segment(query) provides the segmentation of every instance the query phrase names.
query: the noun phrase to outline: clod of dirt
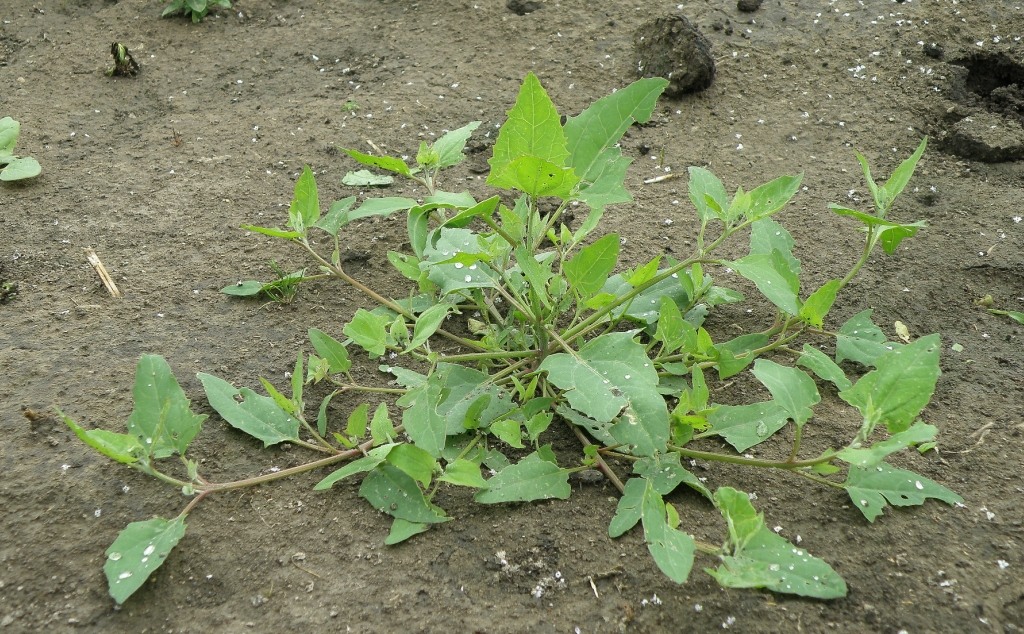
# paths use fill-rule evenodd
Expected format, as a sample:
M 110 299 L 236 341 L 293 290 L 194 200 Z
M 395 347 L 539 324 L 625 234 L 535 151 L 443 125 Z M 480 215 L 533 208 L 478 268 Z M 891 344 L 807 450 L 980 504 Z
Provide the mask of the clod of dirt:
M 923 50 L 924 54 L 933 59 L 941 59 L 944 55 L 944 48 L 937 43 L 931 42 L 923 45 Z
M 959 67 L 952 75 L 952 89 L 949 94 L 959 104 L 955 110 L 963 116 L 943 132 L 945 148 L 956 155 L 986 162 L 1004 162 L 1024 159 L 1024 66 L 1002 53 L 982 53 L 950 61 L 954 68 Z
M 738 0 L 737 5 L 737 9 L 742 12 L 753 12 L 758 10 L 762 4 L 763 0 Z
M 515 14 L 522 16 L 538 10 L 542 7 L 542 3 L 537 0 L 507 0 L 506 7 Z
M 670 82 L 663 94 L 669 97 L 675 97 L 704 90 L 712 84 L 715 76 L 715 64 L 711 52 L 711 43 L 689 20 L 682 16 L 667 16 L 654 19 L 640 26 L 634 34 L 634 48 L 638 61 L 638 76 L 643 77 L 664 77 Z
M 952 125 L 946 133 L 944 140 L 945 148 L 959 156 L 989 163 L 1012 161 L 1024 159 L 1024 129 L 1019 122 L 1007 117 L 987 112 L 980 112 L 964 118 Z

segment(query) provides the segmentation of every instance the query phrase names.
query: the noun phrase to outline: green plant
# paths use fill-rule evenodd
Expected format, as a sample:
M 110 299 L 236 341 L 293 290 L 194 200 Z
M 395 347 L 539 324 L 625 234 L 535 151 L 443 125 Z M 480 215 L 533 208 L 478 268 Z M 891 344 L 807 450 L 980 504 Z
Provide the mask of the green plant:
M 729 196 L 720 180 L 704 168 L 690 168 L 689 194 L 696 211 L 696 247 L 682 260 L 662 254 L 635 268 L 618 272 L 619 235 L 593 235 L 607 206 L 631 200 L 623 185 L 628 163 L 616 144 L 631 124 L 648 121 L 666 81 L 646 78 L 603 98 L 564 124 L 536 77 L 529 74 L 495 142 L 487 184 L 517 195 L 511 204 L 438 189 L 440 172 L 459 163 L 475 122 L 420 146 L 414 167 L 399 158 L 346 151 L 359 163 L 419 181 L 430 192 L 424 201 L 394 197 L 336 201 L 322 216 L 317 186 L 308 166 L 297 180 L 286 229 L 248 226 L 250 230 L 290 241 L 305 251 L 325 275 L 346 282 L 378 306 L 357 310 L 338 338 L 315 328 L 308 332 L 315 353 L 298 352 L 288 394 L 262 379 L 268 397 L 207 374 L 198 375 L 211 405 L 228 423 L 268 445 L 291 443 L 327 456 L 285 471 L 223 484 L 206 481 L 187 451 L 201 425 L 163 358 L 147 354 L 139 363 L 128 433 L 84 429 L 65 416 L 67 423 L 90 447 L 178 487 L 193 498 L 177 518 L 132 523 L 110 547 L 105 568 L 113 597 L 120 603 L 133 593 L 183 536 L 187 514 L 204 496 L 347 462 L 314 485 L 320 491 L 360 474 L 359 494 L 393 520 L 386 544 L 396 544 L 451 518 L 433 501 L 441 486 L 467 487 L 479 504 L 490 504 L 570 497 L 569 473 L 597 468 L 623 493 L 607 532 L 615 538 L 640 525 L 652 559 L 667 576 L 680 584 L 688 578 L 698 552 L 718 560 L 718 567 L 704 569 L 725 587 L 754 587 L 818 598 L 844 597 L 847 585 L 831 567 L 769 529 L 747 493 L 728 486 L 712 489 L 685 464 L 727 462 L 754 471 L 767 468 L 845 492 L 869 522 L 888 507 L 922 504 L 930 497 L 955 504 L 961 498 L 936 482 L 885 462 L 895 452 L 934 441 L 937 429 L 919 419 L 939 377 L 939 336 L 933 334 L 905 344 L 889 340 L 863 310 L 832 331 L 823 326 L 834 301 L 879 244 L 889 253 L 924 224 L 895 222 L 887 216 L 925 149 L 924 141 L 882 186 L 873 181 L 866 160 L 858 154 L 876 208 L 870 213 L 833 205 L 834 212 L 861 221 L 866 231 L 864 249 L 846 276 L 803 290 L 792 236 L 772 218 L 798 192 L 801 176 L 785 176 Z M 387 299 L 345 270 L 339 248 L 350 222 L 400 212 L 406 215 L 411 253 L 389 252 L 388 259 L 417 289 L 405 299 Z M 767 328 L 724 339 L 704 327 L 705 317 L 719 306 L 743 301 L 742 293 L 716 285 L 708 270 L 729 267 L 751 283 L 773 315 Z M 839 449 L 815 435 L 814 407 L 822 400 L 820 385 L 835 408 L 844 402 L 857 412 Z M 711 503 L 724 516 L 721 544 L 699 542 L 687 532 L 688 506 Z M 387 361 L 379 367 L 395 384 L 358 383 L 351 373 L 354 348 Z M 721 245 L 738 234 L 749 236 L 749 254 L 733 261 L 716 256 Z M 771 397 L 741 405 L 729 386 L 759 382 Z M 583 447 L 578 454 L 556 455 L 549 438 L 568 429 Z M 338 420 L 331 401 L 342 394 L 365 394 L 369 399 Z M 561 222 L 565 210 L 580 203 L 590 212 L 575 230 Z M 832 341 L 834 358 L 809 343 L 795 347 L 803 339 Z M 180 454 L 177 476 L 159 460 Z M 401 410 L 401 425 L 391 422 L 394 406 Z M 393 365 L 402 356 L 412 367 Z
M 325 275 L 313 276 L 305 276 L 305 269 L 287 273 L 273 260 L 269 265 L 277 278 L 268 282 L 262 282 L 255 280 L 240 281 L 220 289 L 225 294 L 240 297 L 262 297 L 274 302 L 284 304 L 290 303 L 295 297 L 301 282 L 329 277 Z
M 0 181 L 12 181 L 32 178 L 41 174 L 41 167 L 35 159 L 30 157 L 19 157 L 13 153 L 20 133 L 20 123 L 9 117 L 5 117 L 0 120 L 0 171 Z
M 193 23 L 199 23 L 205 18 L 211 8 L 217 7 L 224 8 L 231 8 L 231 0 L 172 0 L 164 9 L 160 16 L 163 17 L 180 13 L 186 17 L 190 17 Z

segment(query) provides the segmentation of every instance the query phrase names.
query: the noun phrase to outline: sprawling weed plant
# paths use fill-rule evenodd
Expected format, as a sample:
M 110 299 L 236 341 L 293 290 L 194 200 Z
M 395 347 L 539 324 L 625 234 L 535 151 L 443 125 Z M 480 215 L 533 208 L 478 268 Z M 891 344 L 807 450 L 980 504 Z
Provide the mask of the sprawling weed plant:
M 846 584 L 830 566 L 768 528 L 746 492 L 696 477 L 689 467 L 723 462 L 748 468 L 753 484 L 765 468 L 845 492 L 865 518 L 873 522 L 889 506 L 918 505 L 932 497 L 952 504 L 961 498 L 938 483 L 886 462 L 897 451 L 934 444 L 937 428 L 918 419 L 933 393 L 939 372 L 939 336 L 890 342 L 865 309 L 837 327 L 825 327 L 831 305 L 879 245 L 889 254 L 924 223 L 900 223 L 887 216 L 925 149 L 925 142 L 880 186 L 858 153 L 874 208 L 865 212 L 832 205 L 833 212 L 862 223 L 864 248 L 847 273 L 816 288 L 804 288 L 791 234 L 771 217 L 797 193 L 802 176 L 784 176 L 732 196 L 707 168 L 689 169 L 689 196 L 696 213 L 696 242 L 683 259 L 661 254 L 631 270 L 619 268 L 620 236 L 595 233 L 608 206 L 632 200 L 622 183 L 629 163 L 616 144 L 631 125 L 648 121 L 666 81 L 646 78 L 599 100 L 565 124 L 536 77 L 528 74 L 494 145 L 487 184 L 501 192 L 483 200 L 439 188 L 444 170 L 458 164 L 477 121 L 420 146 L 413 166 L 400 158 L 347 151 L 360 164 L 420 182 L 429 193 L 423 201 L 397 197 L 338 200 L 323 215 L 313 174 L 305 167 L 296 184 L 285 228 L 246 227 L 295 244 L 325 276 L 341 280 L 364 295 L 372 308 L 360 308 L 339 332 L 310 328 L 311 353 L 299 351 L 289 386 L 281 389 L 262 379 L 266 396 L 208 374 L 199 374 L 210 405 L 225 421 L 269 446 L 287 442 L 326 456 L 298 467 L 225 484 L 207 481 L 188 450 L 206 416 L 195 414 L 164 358 L 146 354 L 139 363 L 127 433 L 84 429 L 65 416 L 66 422 L 84 442 L 111 458 L 178 487 L 192 499 L 176 518 L 134 522 L 108 548 L 105 569 L 112 597 L 123 603 L 160 564 L 185 533 L 185 516 L 208 495 L 341 464 L 313 487 L 322 491 L 359 476 L 359 495 L 392 520 L 386 544 L 397 544 L 452 518 L 434 500 L 442 487 L 464 487 L 480 505 L 570 497 L 570 473 L 597 468 L 622 494 L 607 532 L 615 538 L 639 526 L 655 564 L 675 582 L 685 582 L 699 553 L 718 565 L 704 569 L 725 587 L 759 588 L 823 599 L 845 596 Z M 398 213 L 407 217 L 409 252 L 390 251 L 387 257 L 413 288 L 405 298 L 388 299 L 346 270 L 340 253 L 348 225 L 361 219 Z M 766 329 L 730 337 L 704 328 L 705 317 L 719 305 L 745 301 L 740 292 L 716 285 L 709 271 L 727 267 L 750 281 L 773 313 Z M 851 415 L 844 446 L 807 451 L 823 388 L 832 406 Z M 725 520 L 722 543 L 703 543 L 689 533 L 687 505 L 712 504 Z M 771 398 L 739 405 L 729 379 L 749 372 Z M 380 361 L 383 375 L 361 379 L 350 374 L 356 350 Z M 549 440 L 561 427 L 579 439 L 579 453 L 555 454 Z M 339 418 L 331 400 L 342 394 L 363 394 L 367 400 Z M 746 237 L 749 253 L 733 261 L 717 255 L 723 243 Z M 574 205 L 590 211 L 574 230 L 561 221 Z M 323 397 L 306 403 L 313 386 Z

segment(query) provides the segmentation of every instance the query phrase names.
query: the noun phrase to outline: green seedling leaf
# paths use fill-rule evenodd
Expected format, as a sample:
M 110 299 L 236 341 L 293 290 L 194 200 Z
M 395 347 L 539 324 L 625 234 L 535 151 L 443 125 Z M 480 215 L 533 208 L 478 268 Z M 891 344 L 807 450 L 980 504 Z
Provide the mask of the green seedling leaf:
M 571 493 L 571 488 L 568 482 L 569 471 L 563 469 L 543 458 L 535 451 L 519 461 L 501 470 L 494 476 L 486 481 L 486 488 L 478 492 L 474 497 L 476 502 L 488 504 L 510 502 L 523 502 L 544 499 L 568 499 Z
M 294 405 L 291 400 L 275 388 L 267 379 L 260 377 L 260 381 L 270 397 L 281 409 L 290 414 L 295 414 L 296 410 Z
M 668 277 L 648 288 L 633 299 L 628 305 L 614 309 L 611 314 L 616 318 L 623 317 L 645 324 L 653 324 L 660 318 L 660 309 L 662 298 L 667 297 L 674 301 L 680 309 L 688 308 L 691 302 L 690 296 L 682 281 L 683 277 Z M 588 303 L 588 307 L 594 308 L 593 304 L 602 297 L 612 300 L 632 290 L 632 286 L 627 283 L 623 275 L 617 274 L 608 279 L 601 291 Z
M 722 487 L 715 492 L 715 503 L 729 525 L 730 537 L 725 549 L 728 554 L 721 556 L 723 563 L 717 570 L 706 569 L 722 586 L 737 588 L 766 588 L 774 592 L 824 599 L 844 597 L 847 592 L 846 584 L 828 564 L 793 545 L 766 527 L 762 516 L 755 511 L 746 494 L 728 487 Z
M 903 190 L 912 176 L 916 168 L 918 162 L 922 156 L 927 146 L 928 137 L 924 137 L 921 142 L 912 155 L 902 162 L 892 174 L 883 187 L 886 195 L 886 210 Z
M 923 444 L 934 440 L 938 430 L 934 426 L 918 422 L 908 429 L 893 435 L 887 439 L 876 443 L 867 448 L 846 448 L 838 453 L 837 457 L 856 467 L 865 469 L 877 466 L 889 455 L 911 446 Z
M 262 441 L 266 447 L 283 442 L 298 440 L 299 421 L 278 406 L 272 398 L 260 395 L 247 388 L 236 389 L 228 382 L 208 374 L 200 373 L 196 375 L 202 383 L 210 404 L 230 425 Z
M 487 487 L 487 483 L 482 476 L 480 470 L 480 465 L 469 460 L 463 459 L 457 459 L 446 466 L 443 473 L 437 480 L 455 485 L 481 489 Z
M 789 202 L 799 189 L 802 178 L 802 174 L 795 176 L 782 176 L 756 188 L 749 192 L 750 200 L 750 206 L 746 213 L 747 219 L 754 220 L 764 218 L 778 211 Z
M 325 436 L 327 432 L 327 410 L 330 403 L 334 396 L 340 393 L 339 391 L 334 391 L 327 395 L 321 402 L 321 404 L 318 409 L 317 422 L 317 430 L 320 436 Z
M 661 497 L 649 482 L 644 491 L 641 511 L 645 542 L 652 557 L 660 570 L 674 582 L 681 584 L 686 581 L 692 568 L 696 547 L 692 537 L 674 528 L 667 520 L 666 506 Z
M 800 308 L 799 317 L 808 324 L 819 329 L 823 327 L 824 318 L 830 310 L 835 300 L 841 284 L 840 280 L 833 279 L 823 285 L 809 296 Z
M 337 237 L 338 232 L 343 225 L 347 224 L 349 212 L 356 200 L 356 196 L 350 196 L 332 203 L 329 208 L 328 213 L 317 221 L 314 226 L 326 232 L 333 237 Z
M 339 481 L 349 476 L 370 471 L 385 462 L 390 452 L 398 445 L 394 443 L 390 443 L 371 449 L 365 456 L 347 464 L 328 475 L 314 486 L 314 490 L 324 490 L 329 488 Z
M 0 164 L 7 163 L 0 172 L 0 181 L 16 181 L 36 177 L 41 173 L 41 166 L 34 158 L 28 157 L 10 157 L 4 158 L 0 157 Z
M 723 380 L 740 373 L 755 359 L 754 351 L 768 344 L 768 337 L 762 333 L 751 333 L 753 334 L 742 335 L 726 342 L 713 346 L 717 356 L 717 366 L 719 378 Z M 698 340 L 697 347 L 699 352 L 701 348 L 699 333 L 706 331 L 698 330 Z
M 514 419 L 506 419 L 493 422 L 489 427 L 490 432 L 504 442 L 515 448 L 523 448 L 522 435 L 522 428 L 520 422 Z
M 320 217 L 320 211 L 318 195 L 315 179 L 311 170 L 308 165 L 303 167 L 303 171 L 296 183 L 293 198 L 290 205 L 288 226 L 303 235 L 307 228 L 314 226 Z
M 303 397 L 303 390 L 305 373 L 303 364 L 304 356 L 300 350 L 297 354 L 296 363 L 294 367 L 291 379 L 292 389 L 292 396 L 291 401 L 294 406 L 296 413 L 301 416 L 305 408 Z
M 702 223 L 706 223 L 712 219 L 717 218 L 723 222 L 727 221 L 725 210 L 729 207 L 729 197 L 721 181 L 710 171 L 701 167 L 689 167 L 689 196 Z
M 798 259 L 791 254 L 796 241 L 785 227 L 770 217 L 765 217 L 751 224 L 750 245 L 750 254 L 759 254 L 772 255 L 773 251 L 778 251 L 788 264 L 788 269 L 798 276 L 801 271 L 801 265 Z
M 387 343 L 387 327 L 391 320 L 386 316 L 373 313 L 364 309 L 358 309 L 351 320 L 343 329 L 343 333 L 349 337 L 372 356 L 377 357 L 383 356 Z
M 624 177 L 631 160 L 622 156 L 617 144 L 631 124 L 648 122 L 660 95 L 668 83 L 659 77 L 639 80 L 626 87 L 598 100 L 576 117 L 570 117 L 566 122 L 564 131 L 570 155 L 568 164 L 582 180 L 579 197 L 591 207 L 596 221 L 604 206 L 620 202 L 627 202 L 633 199 L 623 186 Z M 589 230 L 582 226 L 573 239 L 580 240 Z
M 272 237 L 286 239 L 301 238 L 304 234 L 298 231 L 294 231 L 284 230 L 247 224 L 244 224 L 240 226 L 244 230 L 251 231 Z M 240 295 L 243 293 L 231 292 L 231 286 L 221 290 L 226 294 Z M 262 283 L 259 288 L 256 292 L 262 289 Z M 257 293 L 249 293 L 250 295 Z
M 408 435 L 415 445 L 426 451 L 433 457 L 439 457 L 445 446 L 447 431 L 447 420 L 439 408 L 443 398 L 444 384 L 437 377 L 437 373 L 433 373 L 421 386 L 411 389 L 400 399 L 398 404 L 405 409 L 403 413 L 403 424 Z
M 242 281 L 225 287 L 220 290 L 220 292 L 228 295 L 244 297 L 255 296 L 261 293 L 264 287 L 262 282 L 254 280 Z M 301 234 L 296 234 L 297 237 Z
M 616 512 L 609 525 L 608 533 L 611 538 L 618 538 L 634 527 L 642 518 L 642 508 L 648 484 L 645 478 L 632 478 L 626 481 L 623 493 L 618 502 Z
M 133 389 L 134 407 L 127 424 L 128 431 L 136 436 L 145 449 L 146 454 L 156 459 L 167 457 L 176 452 L 183 455 L 191 442 L 197 434 L 207 416 L 192 414 L 190 403 L 163 357 L 156 355 L 143 355 L 137 364 L 135 384 Z
M 342 185 L 352 187 L 379 186 L 386 186 L 394 183 L 394 178 L 390 176 L 374 174 L 368 170 L 360 170 L 356 171 L 348 171 L 342 179 Z
M 565 124 L 565 134 L 570 155 L 569 165 L 589 183 L 596 183 L 604 172 L 604 163 L 609 160 L 609 153 L 619 156 L 617 145 L 626 130 L 635 123 L 644 123 L 648 121 L 668 81 L 660 78 L 648 78 L 636 81 L 626 87 L 596 101 L 577 116 L 568 118 Z
M 10 117 L 3 117 L 0 121 L 0 159 L 12 156 L 20 133 L 20 123 Z
M 800 308 L 798 272 L 791 267 L 792 256 L 775 249 L 771 254 L 753 253 L 732 263 L 733 268 L 741 275 L 755 284 L 760 292 L 775 305 L 789 315 L 799 315 Z
M 558 166 L 548 161 L 531 156 L 524 156 L 513 160 L 505 170 L 505 178 L 510 178 L 514 188 L 534 197 L 554 196 L 567 199 L 580 180 L 571 168 Z
M 660 341 L 664 344 L 664 352 L 670 354 L 678 350 L 689 352 L 696 350 L 697 331 L 695 327 L 684 319 L 677 305 L 671 298 L 662 296 L 660 303 L 660 308 L 656 331 L 654 336 L 655 340 Z
M 627 277 L 626 282 L 631 286 L 636 287 L 646 283 L 656 277 L 662 257 L 660 253 L 647 263 L 637 269 Z
M 717 407 L 708 417 L 710 428 L 709 432 L 721 436 L 740 453 L 762 442 L 784 427 L 789 417 L 788 412 L 780 405 L 772 401 L 768 401 L 739 406 L 723 405 Z
M 465 158 L 463 151 L 467 142 L 471 135 L 480 125 L 481 121 L 475 121 L 456 129 L 448 132 L 434 142 L 432 148 L 438 157 L 437 168 L 447 168 L 458 164 Z
M 365 434 L 368 423 L 368 412 L 369 404 L 363 403 L 353 409 L 348 418 L 346 424 L 345 433 L 349 438 L 354 439 L 360 438 Z
M 118 604 L 122 604 L 141 587 L 153 572 L 163 564 L 166 558 L 184 535 L 186 527 L 185 516 L 181 515 L 173 520 L 158 518 L 140 522 L 132 522 L 121 531 L 106 552 L 106 561 L 104 565 L 104 572 L 108 582 L 109 593 Z
M 752 373 L 769 391 L 773 398 L 773 402 L 782 408 L 799 428 L 813 415 L 812 407 L 820 401 L 820 396 L 813 380 L 804 372 L 798 369 L 781 365 L 767 359 L 756 359 Z
M 919 229 L 927 226 L 927 222 L 921 221 L 912 223 L 902 224 L 889 221 L 883 218 L 847 208 L 839 205 L 829 204 L 830 209 L 837 214 L 856 218 L 865 224 L 876 240 L 881 243 L 886 253 L 893 254 L 903 239 L 914 236 Z
M 887 503 L 896 506 L 906 506 L 921 505 L 929 498 L 938 499 L 952 505 L 963 501 L 961 497 L 949 489 L 913 472 L 895 468 L 883 462 L 871 468 L 851 466 L 844 485 L 853 503 L 862 513 L 868 521 L 872 522 L 883 513 Z
M 413 336 L 406 348 L 406 351 L 410 351 L 424 344 L 440 327 L 453 308 L 450 304 L 436 304 L 426 310 L 417 317 L 413 332 Z
M 398 211 L 406 211 L 417 205 L 415 200 L 410 198 L 396 197 L 384 197 L 380 198 L 371 198 L 366 200 L 358 207 L 345 215 L 345 220 L 344 224 L 363 218 L 373 216 L 386 216 Z
M 348 356 L 347 348 L 341 343 L 326 333 L 316 328 L 309 328 L 308 333 L 310 341 L 320 356 L 328 362 L 330 373 L 347 373 L 351 367 L 351 362 Z
M 532 157 L 563 168 L 569 155 L 566 145 L 566 139 L 559 120 L 559 114 L 535 75 L 531 71 L 524 80 L 514 106 L 508 113 L 508 118 L 501 128 L 493 149 L 493 154 L 489 162 L 491 170 L 487 180 L 488 185 L 508 189 L 514 189 L 520 186 L 515 170 L 511 169 L 512 163 L 521 157 Z
M 392 464 L 382 463 L 368 473 L 364 478 L 359 490 L 359 495 L 365 499 L 376 509 L 393 517 L 415 523 L 433 524 L 448 521 L 443 511 L 429 502 L 413 478 Z
M 697 477 L 681 465 L 679 453 L 669 453 L 641 459 L 634 464 L 634 472 L 647 480 L 657 493 L 664 496 L 670 494 L 681 484 L 685 484 L 710 500 L 712 499 L 711 493 Z
M 388 442 L 392 442 L 397 436 L 392 422 L 389 415 L 387 405 L 383 402 L 378 405 L 370 422 L 370 433 L 374 444 L 379 445 Z
M 360 163 L 368 166 L 382 169 L 408 177 L 412 177 L 412 173 L 408 165 L 402 159 L 388 156 L 374 156 L 366 154 L 353 149 L 343 149 L 348 155 Z
M 101 429 L 86 430 L 77 425 L 73 420 L 58 409 L 58 413 L 62 418 L 66 425 L 85 443 L 103 455 L 123 464 L 133 464 L 138 462 L 140 457 L 146 454 L 146 451 L 137 437 L 131 434 L 120 434 Z
M 837 334 L 836 351 L 836 363 L 841 363 L 845 360 L 852 360 L 867 366 L 874 366 L 876 358 L 900 346 L 899 344 L 887 342 L 885 334 L 871 321 L 872 310 L 868 309 L 855 315 L 842 325 Z
M 988 312 L 995 315 L 1000 315 L 1008 317 L 1013 320 L 1019 323 L 1024 324 L 1024 312 L 994 309 L 988 309 Z
M 430 524 L 425 523 L 413 522 L 398 518 L 394 518 L 391 530 L 385 541 L 385 545 L 394 545 L 402 542 L 416 535 L 429 530 Z
M 434 471 L 438 469 L 438 464 L 434 457 L 425 451 L 413 445 L 403 443 L 396 446 L 387 454 L 387 461 L 400 469 L 416 481 L 422 484 L 424 488 L 429 487 Z
M 822 379 L 831 382 L 841 391 L 851 387 L 852 383 L 846 376 L 842 369 L 824 353 L 806 343 L 796 364 L 809 369 Z
M 883 422 L 891 435 L 909 428 L 931 398 L 940 372 L 939 357 L 941 345 L 939 335 L 933 334 L 919 339 L 903 347 L 888 352 L 875 360 L 876 369 L 860 378 L 854 386 L 839 393 L 840 398 L 858 409 L 863 417 L 868 431 L 867 436 L 877 423 Z
M 569 405 L 575 410 L 599 423 L 607 423 L 618 417 L 623 416 L 609 431 L 618 442 L 631 446 L 635 455 L 650 455 L 664 449 L 669 437 L 668 412 L 664 400 L 657 390 L 659 380 L 643 346 L 634 341 L 630 333 L 620 332 L 600 335 L 580 348 L 578 357 L 562 353 L 553 354 L 545 358 L 539 369 L 548 372 L 549 381 L 564 391 Z
M 473 202 L 467 207 L 445 222 L 443 226 L 455 228 L 462 228 L 469 224 L 474 218 L 483 217 L 490 217 L 498 207 L 500 200 L 500 196 L 494 196 L 478 203 Z
M 609 234 L 594 243 L 585 247 L 574 257 L 564 264 L 563 270 L 570 285 L 584 301 L 594 296 L 606 284 L 609 275 L 616 265 L 620 246 L 619 236 L 615 234 Z

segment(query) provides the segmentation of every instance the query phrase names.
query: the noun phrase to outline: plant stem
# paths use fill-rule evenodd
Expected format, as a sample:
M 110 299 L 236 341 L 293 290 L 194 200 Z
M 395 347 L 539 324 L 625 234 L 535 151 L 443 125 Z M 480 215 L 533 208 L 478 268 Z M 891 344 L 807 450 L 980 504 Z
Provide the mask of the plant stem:
M 620 494 L 624 494 L 624 484 L 599 453 L 595 455 L 598 468 L 609 480 L 619 490 Z M 574 433 L 584 447 L 590 446 L 593 444 L 577 426 L 568 421 L 564 421 Z
M 834 454 L 829 454 L 814 459 L 798 461 L 789 460 L 781 461 L 763 460 L 725 454 L 695 450 L 669 445 L 668 450 L 677 452 L 683 457 L 735 464 L 754 467 L 775 468 L 789 470 L 794 470 L 830 462 L 834 458 Z

